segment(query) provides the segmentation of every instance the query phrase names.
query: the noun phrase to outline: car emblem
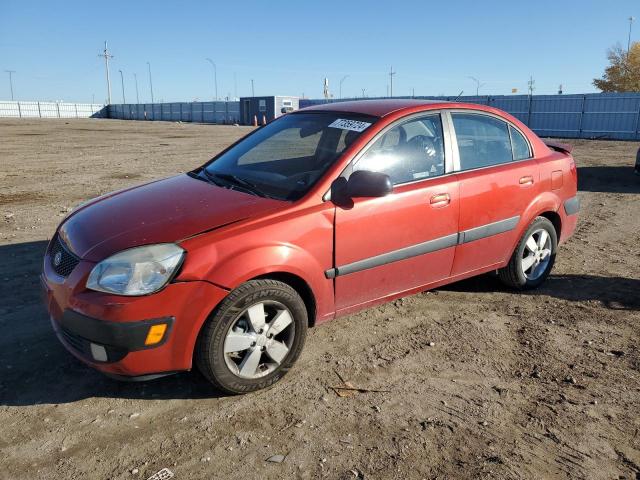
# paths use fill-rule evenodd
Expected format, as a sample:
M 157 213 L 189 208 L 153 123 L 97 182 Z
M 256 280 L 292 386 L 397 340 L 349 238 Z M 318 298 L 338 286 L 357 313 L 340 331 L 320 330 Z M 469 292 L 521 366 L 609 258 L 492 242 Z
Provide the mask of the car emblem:
M 62 254 L 59 250 L 54 256 L 53 261 L 54 266 L 56 266 L 56 267 L 60 265 L 62 260 Z

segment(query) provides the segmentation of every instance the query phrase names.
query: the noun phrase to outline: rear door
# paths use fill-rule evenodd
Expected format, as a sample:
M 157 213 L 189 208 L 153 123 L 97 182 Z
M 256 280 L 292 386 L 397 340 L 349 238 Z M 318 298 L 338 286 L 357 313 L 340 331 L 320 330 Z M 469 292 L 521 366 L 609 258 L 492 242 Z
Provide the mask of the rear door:
M 394 185 L 394 192 L 382 198 L 356 198 L 351 206 L 336 206 L 335 229 L 335 268 L 329 274 L 335 276 L 336 310 L 340 311 L 397 293 L 434 282 L 448 277 L 452 266 L 457 238 L 459 205 L 457 180 L 452 172 L 451 147 L 448 135 L 443 130 L 440 113 L 426 113 L 401 120 L 389 127 L 354 160 L 352 170 L 366 170 L 382 172 L 390 176 Z M 352 172 L 345 172 L 345 177 Z
M 460 192 L 459 244 L 456 251 L 452 272 L 452 276 L 466 273 L 503 262 L 510 256 L 522 214 L 539 192 L 539 172 L 537 162 L 532 158 L 531 147 L 523 135 L 513 126 L 494 115 L 468 111 L 452 111 L 448 118 L 453 129 L 452 142 L 458 155 L 455 160 Z

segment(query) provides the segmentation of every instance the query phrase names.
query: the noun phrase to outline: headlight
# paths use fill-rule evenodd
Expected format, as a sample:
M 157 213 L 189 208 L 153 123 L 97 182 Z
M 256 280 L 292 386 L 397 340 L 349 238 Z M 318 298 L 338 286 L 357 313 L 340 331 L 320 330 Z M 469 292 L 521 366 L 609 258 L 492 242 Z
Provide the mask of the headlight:
M 86 285 L 88 289 L 121 295 L 132 296 L 145 295 L 158 291 L 168 283 L 181 263 L 185 253 L 183 249 L 174 244 L 157 244 L 128 249 L 113 255 L 97 264 L 91 272 Z

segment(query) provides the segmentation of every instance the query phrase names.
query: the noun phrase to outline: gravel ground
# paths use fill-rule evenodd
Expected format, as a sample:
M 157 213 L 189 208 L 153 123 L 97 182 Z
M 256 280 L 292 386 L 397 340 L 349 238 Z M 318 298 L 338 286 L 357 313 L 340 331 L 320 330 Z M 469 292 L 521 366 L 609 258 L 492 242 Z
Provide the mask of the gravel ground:
M 89 478 L 144 479 L 166 466 L 180 479 L 205 478 L 584 478 L 589 479 L 640 478 L 640 178 L 634 177 L 631 166 L 639 143 L 603 141 L 572 141 L 579 170 L 582 211 L 576 235 L 560 249 L 553 275 L 539 290 L 519 295 L 506 290 L 489 275 L 389 303 L 311 330 L 303 356 L 289 375 L 272 389 L 241 397 L 224 397 L 214 392 L 196 371 L 146 383 L 117 383 L 82 365 L 63 349 L 53 334 L 39 296 L 38 275 L 46 242 L 63 216 L 77 203 L 108 191 L 189 170 L 249 130 L 245 127 L 101 120 L 0 120 L 0 458 L 0 478 L 15 479 Z M 339 376 L 355 385 L 388 392 L 369 392 L 341 398 L 329 387 L 341 384 Z M 282 463 L 265 461 L 273 455 L 284 455 Z

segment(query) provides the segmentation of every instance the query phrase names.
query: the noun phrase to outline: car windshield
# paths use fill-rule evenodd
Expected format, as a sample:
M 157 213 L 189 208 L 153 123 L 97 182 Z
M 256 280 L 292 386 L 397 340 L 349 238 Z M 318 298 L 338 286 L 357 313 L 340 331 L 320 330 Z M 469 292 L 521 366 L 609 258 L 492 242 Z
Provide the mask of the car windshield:
M 211 161 L 203 170 L 202 174 L 210 181 L 225 187 L 246 191 L 253 194 L 285 200 L 295 200 L 301 198 L 317 182 L 344 151 L 371 125 L 376 121 L 376 117 L 336 112 L 310 112 L 288 114 L 266 125 Z

